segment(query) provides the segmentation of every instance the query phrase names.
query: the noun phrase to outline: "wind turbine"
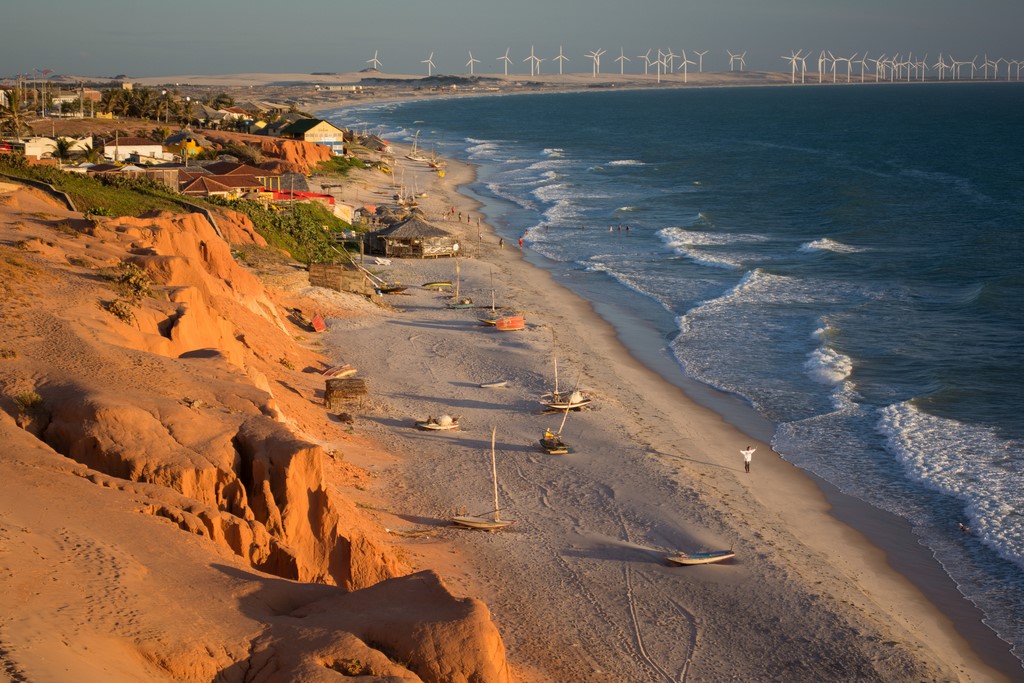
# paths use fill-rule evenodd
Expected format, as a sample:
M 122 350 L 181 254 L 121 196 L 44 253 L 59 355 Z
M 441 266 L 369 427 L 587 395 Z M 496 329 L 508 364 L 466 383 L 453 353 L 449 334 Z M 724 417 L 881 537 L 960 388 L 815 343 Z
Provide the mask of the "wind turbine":
M 503 56 L 498 57 L 496 61 L 504 61 L 504 75 L 507 76 L 508 74 L 508 68 L 512 61 L 509 56 L 510 48 L 507 48 Z
M 789 61 L 791 65 L 791 84 L 795 84 L 795 76 L 797 68 L 797 63 L 800 58 L 800 51 L 791 51 L 791 55 L 787 57 L 786 56 L 782 56 L 779 58 L 785 61 Z
M 801 65 L 801 82 L 803 85 L 806 81 L 806 73 L 807 69 L 806 60 L 810 55 L 809 53 L 800 57 Z
M 738 58 L 738 55 L 734 55 L 731 51 L 727 50 L 727 54 L 729 55 L 730 67 L 730 71 L 734 71 L 735 63 Z
M 692 61 L 687 58 L 685 50 L 682 50 L 682 56 L 683 60 L 681 63 L 683 69 L 684 75 L 684 84 L 688 83 L 688 65 L 696 65 L 696 63 Z
M 674 61 L 677 56 L 670 47 L 664 56 L 666 67 L 666 73 L 674 73 L 675 65 Z
M 703 56 L 709 51 L 705 50 L 706 51 L 694 51 L 694 53 L 698 55 L 699 59 L 699 73 L 702 73 L 702 68 Z
M 836 76 L 837 64 L 840 60 L 839 58 L 835 58 L 833 54 L 828 50 L 829 59 L 832 63 L 832 67 L 831 67 L 833 79 L 832 82 L 836 84 Z
M 996 63 L 989 60 L 986 53 L 984 56 L 983 71 L 984 69 L 984 78 L 988 81 L 988 70 L 989 66 L 995 67 Z
M 421 60 L 421 63 L 427 64 L 428 72 L 428 77 L 432 76 L 432 69 L 436 67 L 432 61 L 433 55 L 432 51 L 426 60 Z
M 819 85 L 823 82 L 824 73 L 827 72 L 827 59 L 825 56 L 825 50 L 822 50 L 819 55 L 817 64 L 818 64 Z
M 526 62 L 530 62 L 531 66 L 531 77 L 535 76 L 539 70 L 539 65 L 541 60 L 535 55 L 534 46 L 531 46 L 531 51 L 529 56 L 522 61 Z
M 852 62 L 857 58 L 857 53 L 855 53 L 850 57 L 843 59 L 847 64 L 847 83 L 851 83 Z
M 602 55 L 607 51 L 603 49 L 593 51 L 589 52 L 586 56 L 592 59 L 593 63 L 593 76 L 596 77 L 600 72 L 600 59 Z
M 871 60 L 875 65 L 875 83 L 879 82 L 880 77 L 886 63 L 886 57 L 883 53 L 879 58 Z
M 631 61 L 630 59 L 625 57 L 624 53 L 624 49 L 620 47 L 620 56 L 613 61 L 620 63 L 620 75 L 624 75 L 624 63 L 627 61 Z
M 563 48 L 560 44 L 558 56 L 553 59 L 559 62 L 559 75 L 563 75 L 563 63 L 570 60 L 563 53 Z
M 1001 57 L 996 60 L 995 65 L 995 75 L 994 73 L 995 80 L 998 80 L 999 62 L 1006 62 L 1007 66 L 1007 80 L 1010 81 L 1010 71 L 1009 60 Z
M 380 70 L 382 64 L 378 57 L 378 50 L 375 50 L 373 58 L 365 62 L 371 64 L 374 69 Z
M 860 82 L 864 83 L 865 72 L 867 67 L 868 56 L 868 52 L 866 51 L 860 60 L 859 59 L 856 63 L 860 64 L 861 67 L 860 72 Z
M 469 51 L 469 59 L 465 66 L 469 67 L 471 75 L 474 75 L 474 64 L 479 62 L 481 60 L 474 59 L 471 51 Z
M 934 69 L 938 69 L 939 76 L 939 80 L 943 80 L 945 71 L 948 67 L 945 63 L 943 55 L 940 53 L 938 60 L 932 67 Z
M 651 49 L 648 49 L 647 53 L 643 55 L 638 55 L 637 58 L 644 60 L 645 68 L 645 75 L 649 75 L 649 67 L 652 63 L 650 57 Z

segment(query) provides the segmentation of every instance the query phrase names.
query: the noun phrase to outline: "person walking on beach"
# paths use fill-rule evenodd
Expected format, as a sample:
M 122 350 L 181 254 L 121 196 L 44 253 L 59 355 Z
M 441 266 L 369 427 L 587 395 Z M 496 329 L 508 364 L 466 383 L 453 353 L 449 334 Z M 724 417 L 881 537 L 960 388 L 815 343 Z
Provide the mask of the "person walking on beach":
M 744 464 L 745 472 L 748 473 L 750 472 L 750 465 L 753 453 L 756 451 L 756 448 L 752 446 L 748 446 L 747 449 L 740 451 L 743 456 L 744 460 Z
M 499 238 L 499 248 L 503 248 L 504 246 L 504 242 L 503 238 Z
M 519 239 L 519 246 L 521 250 L 523 247 L 523 239 L 521 236 Z

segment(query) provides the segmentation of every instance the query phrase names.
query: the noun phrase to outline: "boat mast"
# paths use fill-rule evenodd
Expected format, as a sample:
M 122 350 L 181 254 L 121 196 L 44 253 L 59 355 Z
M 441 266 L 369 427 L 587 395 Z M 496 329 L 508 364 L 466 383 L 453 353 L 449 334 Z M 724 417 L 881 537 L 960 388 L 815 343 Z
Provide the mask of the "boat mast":
M 492 426 L 491 461 L 492 459 L 492 476 L 494 499 L 494 521 L 496 522 L 500 521 L 499 515 L 498 492 L 496 469 L 495 449 L 496 433 L 496 426 Z
M 569 410 L 565 410 L 563 415 L 563 419 L 558 430 L 557 435 L 560 437 L 561 434 L 568 415 L 570 411 Z
M 455 257 L 456 267 L 456 275 L 455 298 L 455 302 L 456 304 L 460 303 L 460 274 L 459 259 L 457 253 Z

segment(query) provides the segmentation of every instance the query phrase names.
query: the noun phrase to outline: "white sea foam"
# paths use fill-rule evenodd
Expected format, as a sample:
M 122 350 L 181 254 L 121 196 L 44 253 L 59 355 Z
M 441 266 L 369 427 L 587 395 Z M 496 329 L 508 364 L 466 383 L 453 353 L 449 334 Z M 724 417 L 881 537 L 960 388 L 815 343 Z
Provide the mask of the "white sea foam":
M 498 142 L 480 142 L 467 148 L 467 152 L 470 158 L 485 158 L 489 159 L 494 157 L 496 152 L 501 148 Z
M 849 376 L 853 365 L 852 360 L 847 356 L 827 347 L 822 347 L 811 352 L 803 366 L 810 377 L 821 384 L 832 385 L 839 384 Z
M 677 253 L 705 265 L 726 268 L 741 268 L 744 264 L 732 254 L 727 254 L 720 251 L 709 251 L 706 247 L 722 247 L 744 242 L 759 241 L 764 239 L 755 235 L 736 235 L 692 230 L 676 227 L 670 227 L 661 230 L 657 233 L 660 239 L 671 249 Z
M 616 209 L 617 212 L 633 212 L 637 210 L 637 207 L 629 206 L 624 206 Z
M 642 166 L 647 164 L 639 160 L 628 159 L 626 160 L 615 160 L 607 163 L 612 166 Z
M 821 251 L 829 251 L 839 253 L 858 253 L 866 251 L 866 249 L 849 245 L 827 238 L 821 238 L 801 245 L 800 251 L 807 253 Z
M 889 448 L 903 465 L 909 475 L 934 489 L 963 499 L 972 533 L 1003 557 L 1024 568 L 1024 515 L 1021 510 L 1024 487 L 1024 443 L 1005 440 L 988 427 L 965 424 L 930 415 L 919 410 L 909 401 L 888 406 L 882 410 L 878 428 L 887 438 Z
M 553 158 L 559 158 L 564 156 L 564 150 L 560 148 L 545 148 L 542 153 L 547 156 Z

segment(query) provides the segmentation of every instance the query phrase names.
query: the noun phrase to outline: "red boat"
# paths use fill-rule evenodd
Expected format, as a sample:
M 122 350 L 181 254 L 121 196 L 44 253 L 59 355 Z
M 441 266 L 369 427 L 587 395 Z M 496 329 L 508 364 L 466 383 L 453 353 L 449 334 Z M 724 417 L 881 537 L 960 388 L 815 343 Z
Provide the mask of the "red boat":
M 525 318 L 520 315 L 513 315 L 500 318 L 495 321 L 495 328 L 502 331 L 516 331 L 525 329 Z

